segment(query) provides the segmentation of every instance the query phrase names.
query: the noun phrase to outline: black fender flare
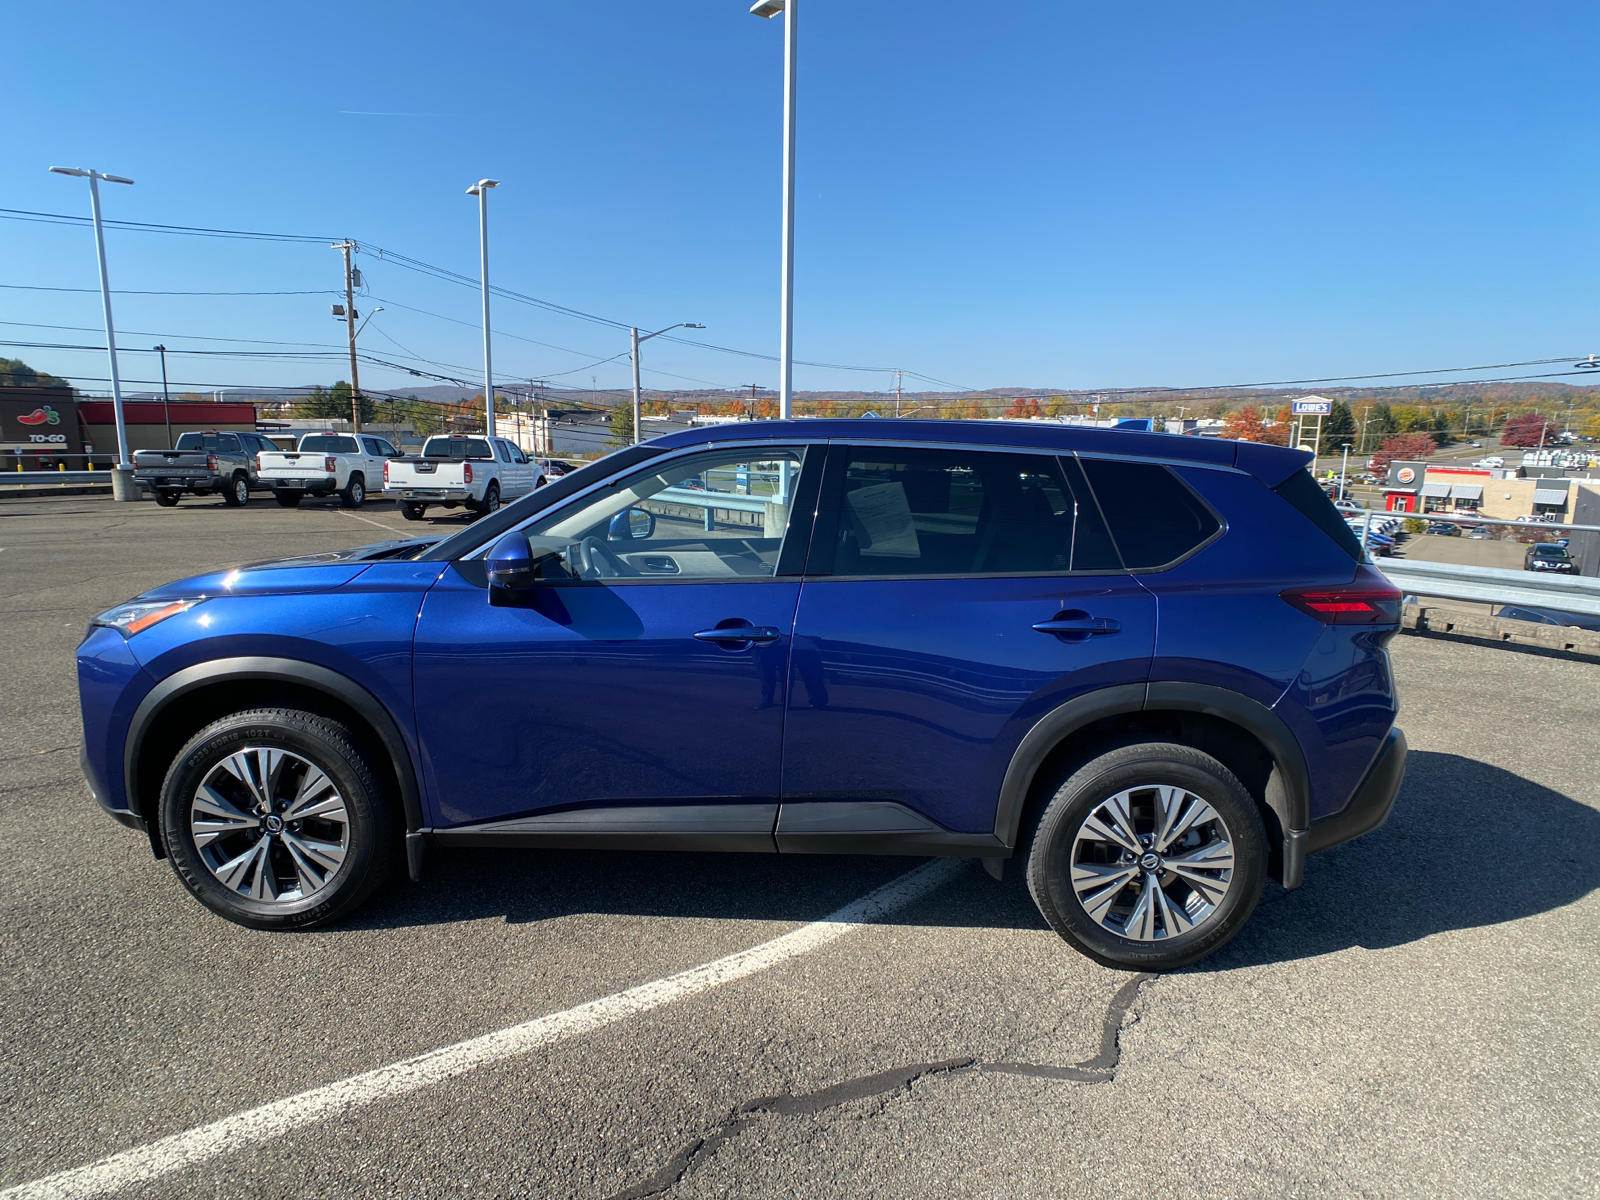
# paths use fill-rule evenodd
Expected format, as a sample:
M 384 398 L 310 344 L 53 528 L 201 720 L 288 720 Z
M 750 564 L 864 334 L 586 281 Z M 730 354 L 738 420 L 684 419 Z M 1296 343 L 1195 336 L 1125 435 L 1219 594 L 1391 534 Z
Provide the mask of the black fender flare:
M 221 682 L 269 681 L 291 683 L 319 691 L 346 704 L 368 722 L 389 754 L 399 785 L 407 829 L 408 846 L 424 826 L 419 787 L 414 764 L 397 724 L 382 703 L 367 689 L 346 676 L 324 667 L 293 659 L 253 656 L 216 659 L 184 668 L 164 678 L 141 700 L 130 721 L 124 748 L 124 783 L 130 811 L 143 812 L 137 789 L 136 768 L 146 735 L 163 710 L 187 693 Z
M 1287 888 L 1298 886 L 1302 876 L 1309 819 L 1309 775 L 1303 752 L 1283 719 L 1263 704 L 1228 688 L 1188 682 L 1154 682 L 1106 687 L 1075 697 L 1043 715 L 1021 740 L 1006 771 L 997 802 L 994 834 L 1008 849 L 1015 849 L 1024 804 L 1040 767 L 1057 745 L 1076 731 L 1106 717 L 1143 711 L 1188 711 L 1212 715 L 1244 729 L 1262 743 L 1275 764 L 1264 797 L 1283 828 L 1283 885 Z

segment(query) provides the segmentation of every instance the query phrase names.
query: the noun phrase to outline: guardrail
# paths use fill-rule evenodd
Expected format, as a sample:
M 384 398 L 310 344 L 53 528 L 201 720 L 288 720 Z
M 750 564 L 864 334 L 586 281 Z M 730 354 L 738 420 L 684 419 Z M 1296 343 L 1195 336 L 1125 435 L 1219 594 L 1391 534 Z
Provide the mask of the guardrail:
M 1565 576 L 1492 568 L 1392 558 L 1376 560 L 1377 568 L 1404 593 L 1441 598 L 1549 608 L 1600 616 L 1600 578 Z
M 650 495 L 649 500 L 705 508 L 711 508 L 764 514 L 769 504 L 778 502 L 778 496 L 766 497 L 708 490 L 669 487 Z
M 74 484 L 93 483 L 112 485 L 112 474 L 111 470 L 41 470 L 37 471 L 0 471 L 0 485 Z

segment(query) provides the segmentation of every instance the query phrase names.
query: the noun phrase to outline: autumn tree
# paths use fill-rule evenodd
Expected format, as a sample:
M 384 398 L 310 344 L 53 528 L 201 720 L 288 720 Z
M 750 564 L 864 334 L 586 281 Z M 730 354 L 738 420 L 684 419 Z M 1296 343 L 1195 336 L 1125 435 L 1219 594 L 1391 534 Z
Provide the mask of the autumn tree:
M 1223 437 L 1236 440 L 1256 442 L 1262 441 L 1265 428 L 1260 412 L 1252 405 L 1248 404 L 1226 416 L 1221 432 Z
M 1372 456 L 1372 470 L 1380 475 L 1387 471 L 1390 461 L 1394 459 L 1411 460 L 1430 457 L 1438 447 L 1433 438 L 1429 433 L 1401 433 L 1386 439 Z
M 1040 418 L 1044 417 L 1044 412 L 1038 400 L 1033 398 L 1016 397 L 1011 404 L 1005 409 L 1004 416 L 1009 419 L 1017 419 Z
M 1539 413 L 1526 413 L 1507 419 L 1500 436 L 1501 445 L 1516 447 L 1538 447 L 1541 443 L 1547 445 L 1556 438 L 1558 431 L 1556 423 Z

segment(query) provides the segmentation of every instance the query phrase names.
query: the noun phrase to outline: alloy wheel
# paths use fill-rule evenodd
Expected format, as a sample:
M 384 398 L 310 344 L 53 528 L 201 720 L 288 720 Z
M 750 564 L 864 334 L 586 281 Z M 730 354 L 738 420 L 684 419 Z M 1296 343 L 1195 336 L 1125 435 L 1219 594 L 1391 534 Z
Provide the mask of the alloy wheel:
M 1233 838 L 1222 815 L 1202 797 L 1178 785 L 1150 784 L 1119 791 L 1094 807 L 1078 828 L 1071 847 L 1071 887 L 1088 917 L 1109 932 L 1134 941 L 1158 943 L 1203 926 L 1216 912 L 1232 885 L 1235 862 Z
M 209 770 L 193 796 L 189 817 L 190 831 L 202 862 L 217 881 L 240 896 L 269 903 L 299 902 L 322 890 L 337 873 L 350 848 L 350 820 L 343 797 L 328 775 L 305 757 L 277 747 L 248 746 L 224 758 Z

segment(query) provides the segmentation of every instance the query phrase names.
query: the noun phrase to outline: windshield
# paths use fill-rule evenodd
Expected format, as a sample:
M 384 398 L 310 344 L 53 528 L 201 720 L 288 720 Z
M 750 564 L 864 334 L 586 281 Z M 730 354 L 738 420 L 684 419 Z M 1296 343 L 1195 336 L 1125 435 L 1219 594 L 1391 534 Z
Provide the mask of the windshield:
M 1549 545 L 1540 545 L 1535 547 L 1534 552 L 1537 557 L 1564 558 L 1568 556 L 1566 548 Z
M 299 445 L 300 451 L 328 453 L 358 453 L 354 437 L 331 435 L 309 435 L 302 438 Z

